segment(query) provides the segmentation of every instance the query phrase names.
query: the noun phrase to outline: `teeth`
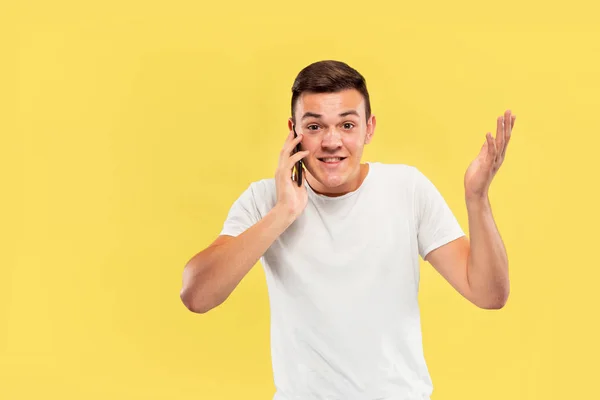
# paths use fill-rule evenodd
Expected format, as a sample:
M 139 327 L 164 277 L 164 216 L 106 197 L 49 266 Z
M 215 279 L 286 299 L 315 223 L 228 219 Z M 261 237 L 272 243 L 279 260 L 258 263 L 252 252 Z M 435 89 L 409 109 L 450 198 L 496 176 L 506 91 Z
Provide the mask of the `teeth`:
M 334 162 L 341 161 L 341 158 L 339 157 L 335 157 L 337 158 L 323 158 L 323 161 L 328 162 Z

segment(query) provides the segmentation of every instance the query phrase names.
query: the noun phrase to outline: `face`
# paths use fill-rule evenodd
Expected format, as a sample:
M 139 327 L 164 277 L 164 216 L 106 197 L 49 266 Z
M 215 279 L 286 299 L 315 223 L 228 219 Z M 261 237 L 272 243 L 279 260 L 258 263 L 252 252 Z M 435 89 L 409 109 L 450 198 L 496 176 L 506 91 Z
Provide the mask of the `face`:
M 303 93 L 299 98 L 295 107 L 296 132 L 304 135 L 300 147 L 311 152 L 303 160 L 307 173 L 306 179 L 314 190 L 323 194 L 337 196 L 356 190 L 362 182 L 364 169 L 360 163 L 363 151 L 364 145 L 370 143 L 374 133 L 375 125 L 375 118 L 372 114 L 367 122 L 365 118 L 365 102 L 363 97 L 355 88 L 334 93 Z M 293 122 L 291 117 L 288 124 L 291 131 Z

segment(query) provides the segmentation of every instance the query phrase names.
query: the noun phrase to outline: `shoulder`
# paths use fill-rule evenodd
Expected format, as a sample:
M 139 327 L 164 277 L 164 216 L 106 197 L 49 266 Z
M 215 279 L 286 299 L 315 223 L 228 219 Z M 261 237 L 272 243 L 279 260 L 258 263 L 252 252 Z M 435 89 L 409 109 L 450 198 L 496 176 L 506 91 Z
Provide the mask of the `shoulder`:
M 259 179 L 261 180 L 251 181 L 245 188 L 238 196 L 237 203 L 248 204 L 253 204 L 257 205 L 262 203 L 276 195 L 276 190 L 275 183 L 274 179 Z
M 261 179 L 250 183 L 249 189 L 252 193 L 255 198 L 260 199 L 266 199 L 271 197 L 272 195 L 276 195 L 276 186 L 274 178 L 264 178 L 266 179 Z
M 257 209 L 260 214 L 263 215 L 275 205 L 277 198 L 275 178 L 266 178 L 251 182 L 247 190 L 246 191 L 251 198 Z

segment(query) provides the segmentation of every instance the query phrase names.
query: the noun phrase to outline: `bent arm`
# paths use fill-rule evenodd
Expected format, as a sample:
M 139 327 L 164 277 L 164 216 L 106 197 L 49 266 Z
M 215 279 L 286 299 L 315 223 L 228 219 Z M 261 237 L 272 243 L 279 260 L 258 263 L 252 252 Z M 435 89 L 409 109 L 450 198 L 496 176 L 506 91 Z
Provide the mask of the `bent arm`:
M 272 244 L 288 227 L 294 221 L 282 210 L 276 206 L 258 222 L 236 237 L 230 236 L 219 236 L 216 241 L 207 248 L 194 256 L 186 265 L 183 272 L 183 283 L 180 295 L 182 301 L 189 310 L 198 313 L 204 313 L 219 305 L 225 301 L 243 278 Z
M 510 291 L 508 268 L 508 260 L 505 248 L 493 217 L 490 204 L 487 198 L 473 200 L 467 200 L 470 239 L 463 237 L 448 243 L 430 252 L 425 258 L 457 291 L 474 304 L 483 309 L 500 309 L 506 304 Z
M 494 220 L 489 199 L 485 197 L 480 199 L 467 201 L 470 237 L 470 250 L 467 265 L 467 277 L 472 293 L 488 308 L 500 308 L 504 306 L 509 296 L 509 284 L 508 261 L 506 250 Z

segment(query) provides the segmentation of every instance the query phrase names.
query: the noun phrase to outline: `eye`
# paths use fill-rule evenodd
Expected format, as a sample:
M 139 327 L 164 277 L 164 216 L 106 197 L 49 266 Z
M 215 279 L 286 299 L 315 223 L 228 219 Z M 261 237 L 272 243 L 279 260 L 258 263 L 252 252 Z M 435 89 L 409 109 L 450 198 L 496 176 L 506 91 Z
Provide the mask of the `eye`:
M 349 122 L 347 122 L 343 124 L 344 128 L 348 130 L 353 128 L 354 126 L 354 124 Z
M 310 124 L 312 125 L 308 125 L 307 128 L 309 130 L 313 130 L 313 131 L 317 129 L 318 129 L 318 125 L 314 124 Z M 311 128 L 314 127 L 314 129 Z

